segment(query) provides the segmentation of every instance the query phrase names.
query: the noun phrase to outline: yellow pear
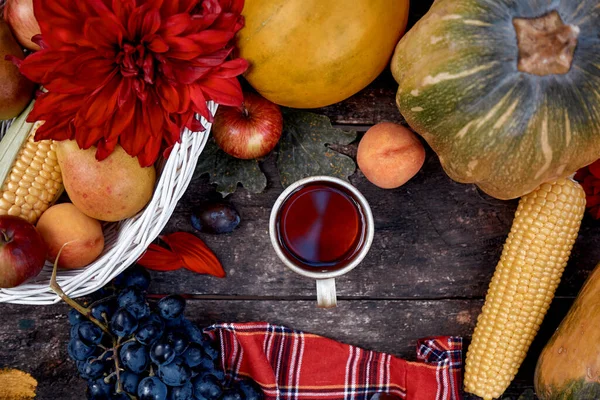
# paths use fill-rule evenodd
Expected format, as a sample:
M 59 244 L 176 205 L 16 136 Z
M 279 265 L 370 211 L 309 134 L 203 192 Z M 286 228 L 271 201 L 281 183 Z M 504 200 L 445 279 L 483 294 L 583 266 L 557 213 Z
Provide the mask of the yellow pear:
M 95 147 L 85 150 L 80 149 L 75 141 L 60 141 L 57 147 L 57 155 L 65 189 L 72 203 L 83 213 L 93 218 L 103 221 L 117 221 L 134 216 L 146 206 L 153 194 L 156 177 L 155 167 L 140 167 L 138 159 L 127 154 L 121 146 L 117 146 L 111 155 L 101 161 L 96 160 L 95 155 L 96 151 Z

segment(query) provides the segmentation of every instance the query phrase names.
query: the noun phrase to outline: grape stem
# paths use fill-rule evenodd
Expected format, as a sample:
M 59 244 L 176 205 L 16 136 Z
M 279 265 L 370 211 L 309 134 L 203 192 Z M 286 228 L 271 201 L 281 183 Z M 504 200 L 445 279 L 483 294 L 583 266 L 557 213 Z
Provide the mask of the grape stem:
M 134 338 L 133 338 L 126 340 L 126 341 L 119 344 L 119 348 L 120 347 L 127 343 L 131 342 L 135 342 L 137 340 Z
M 91 309 L 83 306 L 74 300 L 69 297 L 62 289 L 58 283 L 57 280 L 58 260 L 62 252 L 65 247 L 70 242 L 66 242 L 61 248 L 57 256 L 53 266 L 53 270 L 51 279 L 50 284 L 50 288 L 64 301 L 70 306 L 83 315 L 100 328 L 104 332 L 108 335 L 112 337 L 113 336 L 106 325 L 103 324 L 91 315 Z
M 54 262 L 52 275 L 50 283 L 50 288 L 66 303 L 84 316 L 96 325 L 112 339 L 113 348 L 109 350 L 100 344 L 98 346 L 105 350 L 104 354 L 111 350 L 113 351 L 113 359 L 115 366 L 115 372 L 104 379 L 108 379 L 115 374 L 117 378 L 117 393 L 122 393 L 123 391 L 122 383 L 120 377 L 120 373 L 121 369 L 119 363 L 118 350 L 121 345 L 121 337 L 115 338 L 108 328 L 108 322 L 106 316 L 102 315 L 106 321 L 106 324 L 104 324 L 92 316 L 91 311 L 91 307 L 85 307 L 69 297 L 62 289 L 57 280 L 58 261 L 64 247 L 70 243 L 66 242 L 61 248 L 57 255 L 55 262 Z M 128 395 L 132 400 L 136 400 L 136 398 L 128 394 Z
M 104 382 L 108 384 L 109 383 L 111 378 L 116 375 L 116 372 L 113 372 L 108 375 L 104 377 Z
M 104 346 L 98 345 L 99 347 L 104 349 L 104 352 L 96 358 L 92 359 L 91 363 L 98 362 L 102 361 L 102 358 L 112 349 L 106 349 Z M 107 360 L 111 359 L 111 357 L 108 357 Z
M 116 376 L 117 376 L 117 386 L 116 393 L 119 394 L 123 392 L 122 383 L 120 377 L 120 370 L 119 359 L 117 351 L 121 344 L 120 342 L 122 337 L 118 337 L 115 342 L 114 336 L 113 338 L 113 343 L 115 355 L 114 359 Z

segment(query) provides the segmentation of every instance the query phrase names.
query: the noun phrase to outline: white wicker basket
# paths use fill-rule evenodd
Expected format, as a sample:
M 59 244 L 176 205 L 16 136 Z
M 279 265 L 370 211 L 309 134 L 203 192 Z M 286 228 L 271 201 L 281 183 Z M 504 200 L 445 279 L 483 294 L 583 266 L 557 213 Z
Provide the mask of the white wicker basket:
M 160 161 L 156 168 L 159 175 L 152 200 L 143 211 L 134 217 L 117 223 L 104 223 L 105 247 L 103 253 L 97 260 L 83 269 L 75 270 L 59 270 L 57 279 L 63 290 L 71 297 L 78 297 L 94 292 L 135 262 L 166 225 L 176 206 L 189 184 L 194 172 L 197 161 L 208 139 L 211 126 L 209 122 L 201 118 L 202 125 L 207 129 L 203 132 L 191 132 L 186 128 L 182 134 L 181 143 L 176 144 L 168 159 Z M 38 277 L 12 289 L 0 289 L 0 302 L 34 305 L 44 305 L 56 303 L 61 300 L 49 287 L 52 265 L 48 263 Z M 0 121 L 0 138 L 9 125 L 9 121 Z M 218 105 L 209 101 L 208 108 L 214 115 Z

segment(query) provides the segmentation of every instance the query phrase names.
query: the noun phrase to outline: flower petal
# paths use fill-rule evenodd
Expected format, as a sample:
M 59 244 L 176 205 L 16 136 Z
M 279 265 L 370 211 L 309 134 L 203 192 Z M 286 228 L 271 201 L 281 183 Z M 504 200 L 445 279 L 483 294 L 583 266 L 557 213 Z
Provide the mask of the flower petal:
M 40 23 L 43 38 L 42 49 L 18 63 L 23 74 L 43 86 L 46 92 L 40 95 L 29 118 L 47 121 L 35 136 L 60 140 L 75 139 L 80 147 L 97 146 L 96 159 L 105 159 L 119 143 L 132 156 L 137 156 L 141 165 L 152 165 L 162 150 L 170 148 L 181 139 L 181 131 L 186 127 L 195 131 L 204 129 L 195 114 L 213 120 L 205 101 L 214 100 L 225 105 L 240 105 L 242 101 L 241 89 L 236 77 L 247 68 L 247 63 L 240 59 L 226 61 L 232 52 L 234 34 L 244 21 L 240 14 L 244 0 L 87 0 L 83 1 L 61 0 L 34 0 L 34 11 Z
M 212 75 L 213 77 L 226 78 L 234 78 L 244 73 L 248 69 L 249 65 L 248 61 L 242 58 L 238 58 L 224 63 L 213 72 Z
M 97 144 L 96 158 L 99 162 L 105 159 L 113 152 L 115 148 L 118 143 L 117 140 L 111 140 L 101 139 Z
M 41 50 L 31 54 L 22 61 L 19 69 L 22 74 L 31 80 L 45 85 L 50 82 L 57 70 L 58 70 L 70 59 L 75 58 L 76 52 Z
M 164 53 L 168 51 L 169 47 L 166 43 L 160 36 L 156 35 L 152 37 L 152 38 L 148 44 L 148 49 L 156 53 Z
M 165 111 L 169 113 L 173 113 L 178 111 L 179 107 L 179 94 L 175 85 L 171 85 L 167 83 L 157 85 L 157 90 L 160 102 Z
M 241 86 L 238 80 L 234 78 L 222 79 L 210 76 L 207 78 L 203 79 L 198 83 L 202 85 L 203 92 L 212 100 L 220 104 L 229 106 L 240 107 L 243 101 L 243 95 Z
M 189 61 L 195 66 L 217 67 L 224 63 L 228 56 L 232 53 L 233 47 L 228 47 L 208 55 L 202 55 L 195 58 Z
M 194 34 L 186 36 L 187 38 L 194 41 L 201 49 L 201 54 L 209 54 L 219 50 L 225 47 L 230 40 L 234 37 L 234 33 L 229 31 L 215 30 L 204 30 L 204 31 Z
M 244 6 L 244 0 L 221 0 L 221 4 L 224 12 L 239 14 L 241 14 Z
M 85 96 L 77 95 L 53 93 L 49 92 L 42 94 L 37 98 L 33 109 L 27 117 L 27 122 L 34 122 L 42 120 L 49 120 L 53 118 L 60 118 L 68 120 L 73 119 L 76 111 L 80 109 L 85 99 Z
M 108 127 L 107 131 L 104 136 L 106 140 L 112 141 L 113 140 L 117 140 L 120 135 L 129 127 L 133 120 L 135 112 L 136 107 L 135 106 L 136 100 L 134 97 L 130 97 L 123 104 L 119 106 L 119 111 L 113 114 L 111 122 L 107 125 Z
M 138 156 L 143 149 L 146 142 L 151 138 L 144 123 L 143 107 L 139 100 L 136 104 L 133 122 L 122 134 L 119 141 L 124 150 L 131 156 Z
M 112 0 L 112 9 L 115 15 L 120 21 L 121 25 L 126 26 L 128 21 L 128 18 L 132 11 L 135 7 L 135 0 Z
M 122 45 L 124 37 L 126 33 L 124 28 L 112 12 L 113 17 L 112 19 L 103 17 L 89 18 L 86 22 L 84 29 L 84 34 L 87 39 L 97 47 L 103 47 L 110 50 Z
M 113 74 L 111 80 L 105 85 L 97 90 L 83 105 L 81 109 L 76 115 L 75 122 L 77 126 L 97 126 L 106 123 L 115 111 L 120 91 L 120 86 L 123 79 L 120 74 Z
M 207 104 L 207 100 L 203 93 L 200 85 L 192 85 L 190 92 L 190 96 L 192 101 L 194 105 L 194 111 L 198 113 L 208 120 L 206 121 L 213 122 L 213 117 L 208 108 Z
M 225 277 L 226 275 L 220 262 L 211 250 L 198 237 L 186 232 L 177 232 L 162 237 L 162 240 L 169 245 L 173 252 L 181 257 L 185 268 L 198 273 L 205 274 L 209 274 L 218 277 Z
M 90 127 L 84 126 L 79 126 L 75 128 L 75 139 L 78 145 L 82 149 L 88 149 L 94 145 L 103 138 L 104 131 L 103 127 L 97 126 Z
M 200 44 L 198 44 L 193 40 L 186 37 L 169 37 L 165 38 L 165 40 L 170 49 L 168 53 L 168 57 L 173 58 L 185 60 L 189 60 L 194 58 L 201 54 L 203 50 Z
M 149 138 L 146 142 L 142 150 L 138 155 L 138 161 L 141 167 L 148 167 L 153 165 L 155 161 L 158 157 L 160 152 L 162 141 L 162 136 L 155 136 Z
M 155 244 L 150 244 L 150 245 L 144 254 L 137 260 L 137 264 L 149 269 L 157 271 L 171 271 L 179 269 L 183 267 L 183 261 L 179 255 L 162 247 Z
M 183 86 L 178 90 L 180 96 L 179 101 L 180 108 L 179 109 L 177 113 L 182 113 L 189 112 L 189 110 L 191 102 L 191 95 L 190 93 L 192 89 L 190 86 L 186 85 Z
M 192 22 L 190 25 L 190 30 L 194 32 L 198 32 L 202 30 L 206 29 L 212 26 L 219 17 L 219 13 L 209 13 L 211 14 L 199 15 L 192 15 Z
M 159 33 L 162 37 L 171 36 L 176 36 L 181 34 L 186 31 L 192 22 L 191 15 L 183 13 L 184 14 L 178 14 L 168 17 L 160 29 Z
M 191 84 L 204 77 L 210 73 L 212 69 L 211 67 L 195 66 L 189 64 L 185 65 L 181 65 L 180 67 L 173 70 L 173 74 L 178 81 L 183 84 L 187 85 Z
M 147 12 L 146 12 L 143 18 L 142 23 L 142 35 L 152 35 L 156 33 L 161 26 L 161 17 L 159 12 L 157 9 L 153 9 Z
M 34 139 L 37 141 L 46 140 L 50 139 L 58 141 L 66 140 L 70 140 L 74 138 L 73 131 L 70 127 L 71 127 L 71 121 L 57 118 L 56 118 L 46 120 L 44 124 L 39 127 L 36 131 Z
M 193 112 L 192 113 L 188 113 L 188 115 L 187 119 L 183 119 L 186 120 L 185 125 L 190 131 L 195 132 L 202 132 L 206 129 L 204 127 L 198 120 L 195 116 Z M 212 116 L 209 112 L 209 118 L 206 118 L 211 121 L 212 121 Z
M 215 22 L 211 26 L 211 28 L 216 29 L 222 30 L 231 31 L 235 33 L 239 31 L 244 25 L 244 17 L 237 14 L 227 13 L 222 13 Z

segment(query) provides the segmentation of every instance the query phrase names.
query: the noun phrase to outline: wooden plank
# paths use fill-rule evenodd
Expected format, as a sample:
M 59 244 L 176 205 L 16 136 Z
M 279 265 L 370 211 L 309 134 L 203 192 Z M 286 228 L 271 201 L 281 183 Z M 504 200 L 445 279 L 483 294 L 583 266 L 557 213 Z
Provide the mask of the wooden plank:
M 265 321 L 319 334 L 368 349 L 388 352 L 410 360 L 415 360 L 414 344 L 418 338 L 436 335 L 459 335 L 469 338 L 482 304 L 482 300 L 388 301 L 360 300 L 340 301 L 338 308 L 331 310 L 316 309 L 314 301 L 230 300 L 225 301 L 211 300 L 189 300 L 186 315 L 201 327 L 218 322 L 236 322 Z M 69 309 L 65 304 L 41 307 L 9 305 L 1 305 L 0 328 L 0 367 L 18 368 L 32 374 L 39 382 L 38 400 L 55 399 L 70 400 L 81 399 L 85 390 L 85 383 L 78 378 L 74 363 L 68 359 L 66 348 L 69 336 L 69 326 L 66 315 Z M 508 394 L 516 395 L 531 386 L 534 367 L 539 352 L 566 312 L 571 303 L 570 299 L 557 299 L 554 304 L 523 368 Z
M 404 119 L 399 112 L 395 102 L 395 97 L 398 86 L 391 74 L 388 67 L 383 74 L 364 90 L 346 100 L 324 108 L 313 111 L 326 115 L 336 124 L 341 124 L 372 125 L 379 122 L 386 121 L 406 124 Z
M 350 180 L 370 202 L 376 222 L 376 234 L 370 253 L 361 265 L 338 282 L 339 294 L 346 297 L 399 298 L 445 298 L 468 297 L 480 298 L 484 296 L 512 222 L 517 202 L 496 200 L 484 194 L 473 185 L 460 184 L 452 181 L 444 173 L 435 154 L 428 150 L 426 163 L 417 176 L 403 187 L 393 190 L 380 189 L 369 183 L 359 171 Z M 253 194 L 241 189 L 229 197 L 229 201 L 237 207 L 242 217 L 240 228 L 230 235 L 215 235 L 199 234 L 220 258 L 229 276 L 224 280 L 196 275 L 186 271 L 153 274 L 156 282 L 153 290 L 157 293 L 183 293 L 281 297 L 294 296 L 315 296 L 314 282 L 290 271 L 280 262 L 271 246 L 268 234 L 268 222 L 271 206 L 282 191 L 272 156 L 263 166 L 269 181 L 269 188 L 263 194 Z M 564 296 L 575 296 L 585 278 L 600 258 L 600 237 L 597 222 L 586 217 L 563 282 L 557 293 Z M 180 202 L 164 232 L 194 231 L 189 221 L 192 210 L 202 201 L 218 196 L 204 178 L 194 180 Z
M 318 110 L 316 111 L 326 115 L 330 118 L 337 124 L 347 124 L 372 125 L 379 122 L 386 121 L 406 124 L 395 104 L 395 96 L 398 85 L 395 81 L 391 74 L 389 64 L 379 78 L 365 89 L 346 100 L 336 104 Z M 407 32 L 429 9 L 434 0 L 423 0 L 415 2 L 411 2 Z

